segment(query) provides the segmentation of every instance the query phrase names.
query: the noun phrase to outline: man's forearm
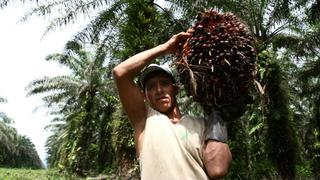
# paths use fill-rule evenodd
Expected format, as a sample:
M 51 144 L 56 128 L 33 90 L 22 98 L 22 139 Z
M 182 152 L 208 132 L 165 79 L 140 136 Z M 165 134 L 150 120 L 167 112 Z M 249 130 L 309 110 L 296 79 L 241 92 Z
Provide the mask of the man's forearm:
M 156 58 L 159 56 L 172 53 L 175 53 L 179 47 L 179 43 L 185 42 L 186 39 L 192 35 L 188 32 L 181 32 L 173 36 L 166 42 L 155 47 L 137 54 L 131 57 L 118 65 L 114 68 L 114 73 L 118 78 L 123 77 L 125 76 L 133 79 L 143 68 L 149 64 Z
M 164 55 L 166 52 L 165 46 L 166 45 L 162 44 L 155 47 L 139 53 L 129 58 L 115 67 L 114 70 L 114 71 L 118 77 L 122 77 L 122 76 L 126 75 L 133 78 L 146 66 L 152 62 L 153 60 L 159 56 Z

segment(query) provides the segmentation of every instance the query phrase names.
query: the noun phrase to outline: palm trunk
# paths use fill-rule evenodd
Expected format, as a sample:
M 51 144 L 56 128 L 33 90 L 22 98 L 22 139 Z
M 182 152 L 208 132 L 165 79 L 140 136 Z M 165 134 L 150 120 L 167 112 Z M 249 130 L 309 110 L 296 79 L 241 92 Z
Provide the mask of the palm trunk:
M 297 156 L 298 146 L 296 137 L 293 131 L 292 124 L 292 118 L 289 107 L 288 87 L 282 76 L 281 70 L 278 64 L 274 63 L 275 64 L 270 64 L 270 71 L 266 78 L 267 78 L 267 95 L 268 101 L 266 114 L 268 127 L 267 132 L 267 150 L 269 157 L 275 164 L 277 168 L 278 172 L 283 179 L 289 180 L 295 178 L 295 168 Z

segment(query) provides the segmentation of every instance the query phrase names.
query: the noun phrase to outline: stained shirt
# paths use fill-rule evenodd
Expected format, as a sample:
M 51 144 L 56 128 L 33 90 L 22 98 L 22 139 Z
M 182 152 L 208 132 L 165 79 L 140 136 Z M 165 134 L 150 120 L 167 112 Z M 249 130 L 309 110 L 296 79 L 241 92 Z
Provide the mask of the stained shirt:
M 177 124 L 172 123 L 168 117 L 150 108 L 149 107 L 146 123 L 142 148 L 139 159 L 140 163 L 141 175 L 141 180 L 207 180 L 210 178 L 205 174 L 204 165 L 202 159 L 202 153 L 201 148 L 204 129 L 204 123 L 203 119 L 198 119 L 187 115 L 183 116 Z

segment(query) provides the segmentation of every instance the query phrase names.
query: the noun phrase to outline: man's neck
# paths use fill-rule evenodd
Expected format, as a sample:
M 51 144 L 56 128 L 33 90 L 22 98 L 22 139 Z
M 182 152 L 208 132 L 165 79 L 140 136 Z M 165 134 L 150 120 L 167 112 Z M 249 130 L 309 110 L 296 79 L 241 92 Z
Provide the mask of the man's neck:
M 181 113 L 178 107 L 176 106 L 174 106 L 174 107 L 170 112 L 166 114 L 168 118 L 169 118 L 172 123 L 174 123 L 174 124 L 179 122 L 181 118 Z

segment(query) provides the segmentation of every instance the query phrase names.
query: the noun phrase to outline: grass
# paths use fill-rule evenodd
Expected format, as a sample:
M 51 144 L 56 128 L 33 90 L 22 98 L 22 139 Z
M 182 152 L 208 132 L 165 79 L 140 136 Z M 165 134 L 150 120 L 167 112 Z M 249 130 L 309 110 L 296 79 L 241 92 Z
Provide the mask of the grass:
M 16 169 L 4 168 L 0 168 L 0 179 L 3 180 L 66 180 L 71 178 L 64 177 L 59 174 L 56 170 L 52 169 L 48 170 L 44 169 L 35 170 L 31 169 Z

